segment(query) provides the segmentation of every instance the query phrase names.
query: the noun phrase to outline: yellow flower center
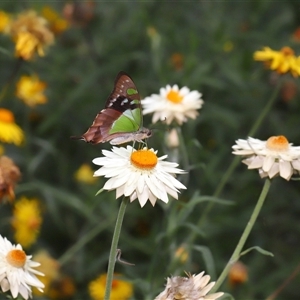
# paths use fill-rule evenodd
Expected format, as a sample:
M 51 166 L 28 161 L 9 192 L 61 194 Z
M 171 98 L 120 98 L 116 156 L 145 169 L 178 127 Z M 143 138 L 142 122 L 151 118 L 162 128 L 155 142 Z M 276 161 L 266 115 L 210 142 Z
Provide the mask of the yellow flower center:
M 136 167 L 140 169 L 144 169 L 149 170 L 153 169 L 156 165 L 158 160 L 156 154 L 153 152 L 149 150 L 139 150 L 132 153 L 130 159 L 132 164 Z
M 280 51 L 284 56 L 294 56 L 294 52 L 291 48 L 286 46 L 287 47 L 283 47 Z
M 16 249 L 9 251 L 6 257 L 8 263 L 12 266 L 17 268 L 21 268 L 25 265 L 26 259 L 26 255 L 24 251 L 22 250 Z
M 168 100 L 172 102 L 177 104 L 178 103 L 182 102 L 183 98 L 184 97 L 180 95 L 178 91 L 170 90 L 167 95 L 168 96 L 166 96 Z
M 14 123 L 14 117 L 13 113 L 9 110 L 2 108 L 0 108 L 0 121 L 7 123 Z
M 288 149 L 289 145 L 289 143 L 285 136 L 272 136 L 274 137 L 270 137 L 267 141 L 266 146 L 269 150 L 280 151 L 285 151 Z

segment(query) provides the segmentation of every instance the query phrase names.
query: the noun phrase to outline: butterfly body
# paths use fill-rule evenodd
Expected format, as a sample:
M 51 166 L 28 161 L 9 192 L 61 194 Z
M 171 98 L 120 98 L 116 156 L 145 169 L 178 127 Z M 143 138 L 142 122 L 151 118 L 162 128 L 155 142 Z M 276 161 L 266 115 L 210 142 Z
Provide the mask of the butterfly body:
M 144 139 L 149 137 L 152 135 L 152 131 L 146 128 L 142 127 L 142 114 L 139 94 L 131 78 L 124 72 L 120 72 L 117 76 L 113 90 L 106 102 L 105 108 L 98 113 L 89 129 L 80 138 L 85 141 L 94 144 L 109 142 L 113 145 L 121 144 L 132 141 L 136 141 L 140 142 Z

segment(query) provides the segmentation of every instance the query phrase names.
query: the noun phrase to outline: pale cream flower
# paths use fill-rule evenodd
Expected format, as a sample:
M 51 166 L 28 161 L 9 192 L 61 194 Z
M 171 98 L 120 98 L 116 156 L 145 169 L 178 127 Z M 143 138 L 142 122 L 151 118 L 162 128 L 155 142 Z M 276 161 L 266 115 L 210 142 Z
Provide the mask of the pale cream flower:
M 187 277 L 181 277 L 177 276 L 175 277 L 167 278 L 167 284 L 165 290 L 156 297 L 155 300 L 175 300 L 173 299 L 180 300 L 212 300 L 217 299 L 225 293 L 221 292 L 207 295 L 212 288 L 215 284 L 215 282 L 209 283 L 211 277 L 208 275 L 203 276 L 205 272 L 202 272 L 197 275 L 186 274 L 189 276 Z
M 104 185 L 103 189 L 110 191 L 116 189 L 116 199 L 122 195 L 129 197 L 131 202 L 138 198 L 139 202 L 142 208 L 148 200 L 154 206 L 158 198 L 167 204 L 168 200 L 168 194 L 177 200 L 179 189 L 186 189 L 186 187 L 174 178 L 175 174 L 182 174 L 186 172 L 177 168 L 178 164 L 170 162 L 162 161 L 168 156 L 166 155 L 158 158 L 156 154 L 158 152 L 151 149 L 145 149 L 137 150 L 130 146 L 125 147 L 113 147 L 112 151 L 102 150 L 104 156 L 93 160 L 94 164 L 103 166 L 95 172 L 93 176 L 103 176 L 110 179 Z
M 168 85 L 164 88 L 160 88 L 160 95 L 153 94 L 149 97 L 147 97 L 141 101 L 143 108 L 143 114 L 153 113 L 152 123 L 155 123 L 159 120 L 163 121 L 170 125 L 174 119 L 180 126 L 183 122 L 187 122 L 187 118 L 195 119 L 198 114 L 197 109 L 201 108 L 204 102 L 201 98 L 202 94 L 197 91 L 190 91 L 190 89 L 186 87 L 179 88 L 177 84 L 172 86 Z
M 5 238 L 0 235 L 0 282 L 1 288 L 3 292 L 10 290 L 13 298 L 17 298 L 19 293 L 24 299 L 28 299 L 32 295 L 31 286 L 38 288 L 42 292 L 44 287 L 43 283 L 40 282 L 35 275 L 39 275 L 43 276 L 44 274 L 34 269 L 34 268 L 40 265 L 40 264 L 31 260 L 31 256 L 27 256 L 23 250 L 20 244 L 14 245 L 9 241 Z
M 300 170 L 300 146 L 294 146 L 283 136 L 274 136 L 265 141 L 261 141 L 261 140 L 249 137 L 247 140 L 240 139 L 236 141 L 236 145 L 232 147 L 234 151 L 232 153 L 236 155 L 241 155 L 247 157 L 242 162 L 248 166 L 248 169 L 258 169 L 261 177 L 267 177 L 272 178 L 276 176 L 280 176 L 288 181 L 293 174 L 299 174 Z

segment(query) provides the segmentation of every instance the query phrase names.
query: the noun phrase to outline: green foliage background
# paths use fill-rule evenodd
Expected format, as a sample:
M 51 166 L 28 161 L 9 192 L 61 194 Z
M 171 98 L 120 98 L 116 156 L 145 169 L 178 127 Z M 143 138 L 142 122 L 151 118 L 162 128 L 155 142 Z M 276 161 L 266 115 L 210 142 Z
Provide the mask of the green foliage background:
M 209 200 L 203 196 L 211 196 L 234 157 L 231 148 L 237 138 L 245 138 L 258 116 L 280 81 L 293 81 L 299 90 L 299 80 L 287 75 L 280 77 L 268 70 L 261 63 L 253 61 L 253 52 L 267 46 L 279 51 L 283 46 L 291 46 L 299 55 L 300 45 L 292 36 L 300 23 L 300 8 L 296 1 L 152 1 L 95 1 L 94 18 L 85 26 L 72 26 L 56 38 L 55 45 L 49 48 L 46 56 L 23 63 L 0 105 L 15 112 L 16 122 L 26 131 L 26 144 L 21 148 L 5 144 L 5 154 L 14 159 L 22 172 L 22 179 L 16 190 L 17 196 L 39 197 L 44 207 L 42 230 L 37 242 L 28 252 L 32 253 L 44 247 L 62 263 L 63 271 L 74 279 L 77 291 L 72 299 L 88 299 L 87 284 L 106 269 L 111 239 L 120 201 L 115 199 L 115 192 L 105 192 L 95 197 L 96 193 L 106 181 L 100 177 L 95 185 L 89 186 L 75 182 L 74 173 L 82 163 L 91 163 L 92 159 L 101 155 L 101 149 L 111 149 L 109 143 L 94 146 L 78 141 L 70 140 L 70 136 L 82 134 L 91 124 L 112 89 L 115 76 L 121 69 L 130 74 L 143 97 L 159 92 L 160 87 L 174 83 L 202 92 L 205 103 L 198 118 L 183 125 L 181 129 L 185 143 L 185 153 L 179 153 L 179 157 L 188 156 L 189 163 L 179 160 L 181 168 L 189 170 L 189 174 L 178 178 L 187 185 L 187 190 L 182 192 L 178 201 L 170 199 L 169 204 L 159 203 L 154 208 L 148 203 L 142 210 L 136 200 L 127 207 L 119 245 L 124 260 L 135 263 L 135 267 L 118 264 L 115 269 L 134 284 L 135 296 L 131 299 L 152 299 L 163 290 L 166 276 L 184 275 L 184 271 L 198 273 L 204 269 L 215 281 L 229 259 L 250 216 L 264 183 L 256 171 L 248 171 L 245 165 L 239 164 L 218 199 L 200 228 L 195 226 L 202 217 Z M 264 256 L 254 250 L 241 258 L 249 270 L 249 281 L 234 290 L 225 282 L 220 290 L 229 293 L 236 299 L 264 299 L 278 288 L 299 263 L 300 205 L 299 182 L 275 178 L 272 183 L 266 203 L 244 248 L 256 245 L 273 253 L 274 257 Z M 298 91 L 293 99 L 285 102 L 280 93 L 255 137 L 264 140 L 273 135 L 284 135 L 296 145 L 300 144 L 299 124 L 300 102 Z M 15 84 L 21 75 L 36 73 L 48 84 L 47 91 L 48 103 L 31 110 L 14 96 Z M 2 88 L 16 65 L 13 42 L 1 34 L 0 81 Z M 40 11 L 45 4 L 60 12 L 66 1 L 1 1 L 0 9 L 14 14 L 30 8 Z M 1 234 L 13 241 L 13 233 L 10 226 L 11 206 L 2 204 L 0 212 Z M 162 157 L 167 151 L 162 141 L 168 128 L 162 126 L 148 142 Z M 297 275 L 276 299 L 299 299 L 299 275 Z M 175 257 L 175 250 L 185 244 L 189 252 L 188 262 L 181 264 Z M 182 69 L 175 68 L 170 58 L 175 52 L 184 56 Z M 85 244 L 83 242 L 93 231 L 98 233 Z M 191 234 L 197 234 L 192 244 L 186 244 Z M 149 36 L 149 27 L 156 30 L 156 37 Z M 144 125 L 148 127 L 152 119 L 146 115 Z M 230 42 L 234 46 L 229 52 L 223 49 Z M 28 117 L 33 113 L 37 117 L 33 120 Z

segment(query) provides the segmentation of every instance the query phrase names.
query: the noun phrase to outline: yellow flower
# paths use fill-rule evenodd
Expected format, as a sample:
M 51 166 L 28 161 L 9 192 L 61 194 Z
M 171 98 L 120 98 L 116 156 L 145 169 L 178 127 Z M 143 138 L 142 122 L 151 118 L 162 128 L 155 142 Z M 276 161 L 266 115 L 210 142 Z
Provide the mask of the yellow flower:
M 261 61 L 266 61 L 267 65 L 271 70 L 276 70 L 279 74 L 283 74 L 289 72 L 295 77 L 298 77 L 300 74 L 300 56 L 296 57 L 293 50 L 288 47 L 284 47 L 279 51 L 275 51 L 268 47 L 264 47 L 262 51 L 256 51 L 254 54 L 254 60 Z
M 97 178 L 95 177 L 93 177 L 94 172 L 89 164 L 82 164 L 79 169 L 78 169 L 74 175 L 75 179 L 80 182 L 88 184 L 92 184 L 96 182 L 97 180 Z
M 229 41 L 228 41 L 224 43 L 223 46 L 223 51 L 226 52 L 231 52 L 233 50 L 234 46 L 233 42 Z
M 24 140 L 24 134 L 22 130 L 15 122 L 13 113 L 9 110 L 2 108 L 0 108 L 0 141 L 7 143 L 13 143 L 19 147 Z
M 131 283 L 122 280 L 116 279 L 114 279 L 112 285 L 110 300 L 126 300 L 130 298 L 132 296 L 133 292 L 133 288 Z M 90 295 L 93 300 L 103 300 L 105 292 L 106 276 L 106 274 L 102 274 L 97 278 L 89 284 L 89 293 Z
M 39 80 L 38 76 L 36 75 L 32 75 L 34 76 L 22 76 L 18 82 L 16 88 L 16 96 L 25 102 L 28 106 L 33 107 L 37 105 L 38 104 L 43 104 L 47 102 L 47 98 L 46 97 L 43 93 L 46 87 L 46 83 Z
M 6 29 L 10 21 L 10 18 L 8 14 L 3 11 L 0 11 L 0 32 L 4 32 Z
M 11 159 L 5 156 L 1 156 L 0 159 L 0 201 L 3 197 L 8 196 L 11 202 L 12 201 L 13 201 L 15 197 L 14 191 L 14 187 L 16 183 L 20 178 L 21 174 L 19 169 L 14 163 Z
M 60 17 L 57 12 L 53 10 L 50 6 L 45 6 L 44 8 L 43 6 L 42 13 L 43 17 L 49 22 L 50 29 L 56 34 L 58 34 L 64 31 L 68 28 L 69 24 L 67 20 L 60 18 Z
M 59 277 L 59 272 L 60 266 L 58 261 L 51 257 L 47 251 L 43 250 L 42 250 L 35 254 L 34 257 L 35 261 L 41 264 L 38 269 L 38 271 L 42 272 L 45 276 L 37 276 L 40 281 L 45 285 L 44 290 L 44 294 L 48 295 L 48 291 L 49 292 L 51 287 L 51 283 L 57 278 Z M 38 289 L 34 288 L 33 290 L 33 294 L 38 295 L 42 295 L 42 294 Z
M 12 225 L 15 231 L 14 237 L 16 242 L 20 244 L 25 248 L 31 246 L 36 240 L 39 233 L 42 220 L 40 206 L 38 200 L 34 199 L 30 199 L 23 197 L 17 202 L 16 202 L 14 207 Z
M 185 246 L 181 246 L 178 248 L 177 249 L 175 253 L 175 258 L 183 264 L 188 260 L 189 256 L 189 254 Z
M 20 14 L 11 22 L 9 27 L 7 31 L 12 37 L 16 44 L 16 55 L 26 60 L 30 60 L 37 51 L 39 56 L 44 56 L 44 48 L 48 46 L 54 42 L 54 36 L 47 26 L 47 20 L 42 17 L 38 16 L 35 11 L 30 10 Z

